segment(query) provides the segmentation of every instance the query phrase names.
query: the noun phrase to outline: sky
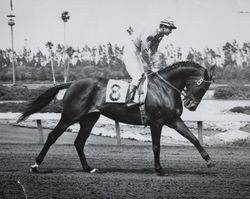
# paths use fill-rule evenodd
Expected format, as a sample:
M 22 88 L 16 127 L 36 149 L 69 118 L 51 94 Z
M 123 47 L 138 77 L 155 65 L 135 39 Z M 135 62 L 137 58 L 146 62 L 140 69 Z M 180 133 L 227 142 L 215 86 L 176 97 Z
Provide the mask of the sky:
M 179 47 L 185 52 L 192 48 L 197 50 L 201 50 L 207 47 L 215 49 L 224 45 L 227 41 L 231 42 L 236 39 L 240 43 L 250 41 L 250 0 L 13 0 L 13 5 L 16 25 L 14 27 L 14 49 L 18 51 L 23 48 L 25 44 L 30 48 L 34 50 L 39 49 L 44 50 L 46 41 L 50 41 L 55 44 L 59 43 L 63 44 L 63 22 L 61 19 L 61 14 L 64 10 L 69 12 L 70 18 L 66 25 L 66 43 L 76 48 L 80 48 L 87 44 L 91 46 L 95 45 L 111 43 L 113 44 L 124 45 L 127 40 L 127 36 L 126 29 L 130 26 L 139 31 L 151 30 L 157 27 L 161 19 L 170 17 L 174 22 L 177 28 L 172 34 L 164 38 L 160 45 L 160 49 L 171 42 L 174 46 Z M 7 15 L 10 14 L 10 0 L 0 0 L 0 49 L 11 48 L 10 28 L 7 24 Z M 242 11 L 246 13 L 239 13 Z

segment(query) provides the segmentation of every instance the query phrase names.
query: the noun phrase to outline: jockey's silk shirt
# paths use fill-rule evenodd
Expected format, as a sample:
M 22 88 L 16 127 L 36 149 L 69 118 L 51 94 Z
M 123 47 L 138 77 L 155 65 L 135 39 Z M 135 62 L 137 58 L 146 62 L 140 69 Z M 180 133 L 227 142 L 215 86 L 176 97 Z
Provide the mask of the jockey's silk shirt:
M 159 66 L 158 67 L 159 58 L 159 54 L 157 53 L 159 45 L 163 37 L 164 36 L 157 36 L 158 30 L 154 31 L 146 32 L 141 33 L 134 37 L 133 38 L 133 34 L 131 39 L 132 41 L 136 47 L 136 53 L 138 53 L 138 56 L 141 56 L 142 60 L 144 63 L 144 69 L 145 71 L 149 70 L 153 70 L 153 69 L 157 70 Z

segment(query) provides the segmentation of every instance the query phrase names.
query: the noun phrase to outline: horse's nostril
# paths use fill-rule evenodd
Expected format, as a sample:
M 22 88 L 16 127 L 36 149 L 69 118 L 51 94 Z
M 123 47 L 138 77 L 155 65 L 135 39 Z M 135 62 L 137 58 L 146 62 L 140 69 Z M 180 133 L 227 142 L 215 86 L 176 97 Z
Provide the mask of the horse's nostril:
M 188 106 L 188 109 L 191 111 L 195 111 L 197 107 L 197 104 L 193 102 Z
M 190 106 L 189 109 L 191 111 L 195 111 L 196 110 L 196 106 Z

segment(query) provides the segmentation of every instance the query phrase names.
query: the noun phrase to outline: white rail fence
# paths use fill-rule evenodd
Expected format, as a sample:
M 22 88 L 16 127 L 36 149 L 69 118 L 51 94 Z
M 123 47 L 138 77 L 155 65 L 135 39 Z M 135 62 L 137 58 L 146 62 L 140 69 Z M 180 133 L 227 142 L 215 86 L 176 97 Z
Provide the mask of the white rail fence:
M 250 116 L 244 117 L 225 117 L 227 118 L 220 117 L 216 117 L 216 116 L 212 118 L 205 115 L 199 116 L 201 115 L 196 115 L 195 117 L 189 118 L 185 118 L 184 116 L 183 120 L 186 122 L 197 122 L 198 139 L 203 146 L 203 123 L 206 122 L 246 122 L 250 123 Z M 43 132 L 42 121 L 49 120 L 59 120 L 61 115 L 57 114 L 42 114 L 38 113 L 38 114 L 31 115 L 27 120 L 29 120 L 36 121 L 37 125 L 38 133 L 38 140 L 39 144 L 44 144 L 44 136 Z M 115 129 L 117 141 L 117 145 L 121 145 L 121 137 L 120 132 L 121 126 L 119 122 L 115 120 Z M 17 116 L 15 115 L 1 114 L 0 116 L 0 120 L 16 120 Z

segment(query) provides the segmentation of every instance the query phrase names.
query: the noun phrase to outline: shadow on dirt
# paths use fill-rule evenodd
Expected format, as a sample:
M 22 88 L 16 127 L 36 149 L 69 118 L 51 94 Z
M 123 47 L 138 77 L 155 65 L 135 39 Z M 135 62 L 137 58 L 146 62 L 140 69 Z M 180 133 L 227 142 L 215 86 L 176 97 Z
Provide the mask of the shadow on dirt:
M 99 174 L 110 173 L 115 173 L 134 174 L 156 174 L 159 176 L 179 175 L 197 175 L 204 176 L 202 175 L 211 176 L 216 176 L 217 174 L 216 172 L 212 171 L 201 171 L 185 170 L 181 170 L 169 168 L 163 169 L 162 172 L 154 172 L 156 171 L 152 168 L 148 168 L 132 169 L 117 168 L 113 167 L 114 168 L 98 168 L 97 172 L 95 173 Z M 57 169 L 53 169 L 54 172 L 52 173 L 84 173 L 83 170 L 79 169 L 73 170 L 69 168 L 60 168 L 58 171 L 58 167 Z
M 163 169 L 161 173 L 158 173 L 154 171 L 155 170 L 150 168 L 132 169 L 114 168 L 100 168 L 100 171 L 98 172 L 110 173 L 114 172 L 121 173 L 128 173 L 145 174 L 156 174 L 154 173 L 160 174 L 171 175 L 182 174 L 199 175 L 216 175 L 216 173 L 215 172 L 201 171 L 193 171 L 185 170 L 167 169 Z
M 213 170 L 209 171 L 185 170 L 170 168 L 168 168 L 162 169 L 162 172 L 155 172 L 154 168 L 150 168 L 130 169 L 114 167 L 110 167 L 112 168 L 98 168 L 96 172 L 93 173 L 102 174 L 111 173 L 132 174 L 155 174 L 159 176 L 184 175 L 206 176 L 216 176 L 219 174 Z M 59 167 L 51 167 L 47 168 L 41 168 L 36 172 L 32 172 L 29 170 L 27 170 L 23 173 L 44 174 L 73 174 L 80 173 L 84 174 L 85 173 L 82 169 L 78 168 L 74 168 L 64 167 L 65 168 Z M 23 172 L 20 170 L 0 170 L 0 172 L 7 173 L 12 172 Z
M 16 169 L 7 169 L 5 170 L 0 170 L 0 172 L 4 172 L 2 173 L 7 172 L 7 173 L 10 172 L 18 172 L 18 170 Z
M 183 174 L 196 175 L 207 175 L 216 176 L 217 174 L 216 172 L 212 171 L 202 171 L 186 170 L 179 170 L 171 168 L 167 168 L 169 169 L 163 169 L 163 171 L 169 175 Z

